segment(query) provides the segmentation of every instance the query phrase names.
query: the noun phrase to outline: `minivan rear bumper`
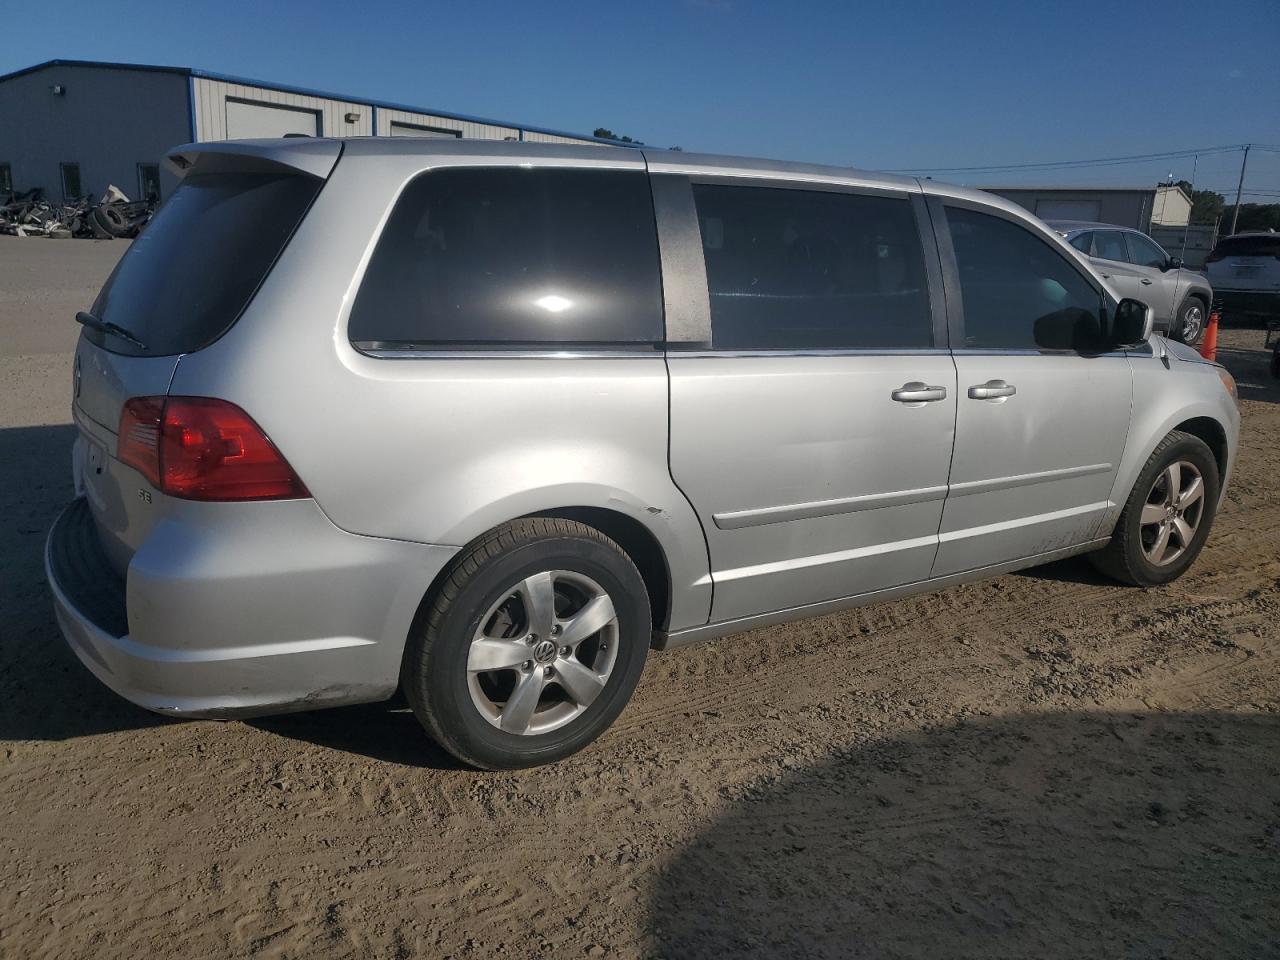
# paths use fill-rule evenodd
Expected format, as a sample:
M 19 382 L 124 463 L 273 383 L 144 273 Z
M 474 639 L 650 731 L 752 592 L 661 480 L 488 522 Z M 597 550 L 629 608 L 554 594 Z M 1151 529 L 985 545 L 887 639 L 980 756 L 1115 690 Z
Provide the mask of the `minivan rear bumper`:
M 420 602 L 433 579 L 458 549 L 364 537 L 340 531 L 308 500 L 242 504 L 182 504 L 183 520 L 163 519 L 136 552 L 122 581 L 101 551 L 90 507 L 78 498 L 56 521 L 46 544 L 45 563 L 60 629 L 79 659 L 105 685 L 141 707 L 167 715 L 222 718 L 257 715 L 387 699 L 396 689 L 404 644 Z

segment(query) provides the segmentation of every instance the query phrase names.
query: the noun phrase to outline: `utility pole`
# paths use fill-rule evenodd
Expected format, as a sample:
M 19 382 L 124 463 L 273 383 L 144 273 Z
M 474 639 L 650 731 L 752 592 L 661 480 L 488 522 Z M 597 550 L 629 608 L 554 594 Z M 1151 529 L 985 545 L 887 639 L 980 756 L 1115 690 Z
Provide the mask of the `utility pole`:
M 1246 144 L 1244 147 L 1241 169 L 1232 221 L 1231 234 L 1235 234 L 1238 220 L 1242 195 L 1242 191 L 1248 154 L 1251 144 Z

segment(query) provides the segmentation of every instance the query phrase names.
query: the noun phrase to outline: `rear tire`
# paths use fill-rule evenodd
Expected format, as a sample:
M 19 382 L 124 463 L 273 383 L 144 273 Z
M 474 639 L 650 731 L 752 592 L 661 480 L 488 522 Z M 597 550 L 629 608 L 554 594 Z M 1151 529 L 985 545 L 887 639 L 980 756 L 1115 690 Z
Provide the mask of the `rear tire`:
M 651 637 L 650 605 L 641 574 L 624 551 L 598 530 L 573 521 L 536 517 L 505 523 L 465 548 L 449 567 L 419 630 L 410 637 L 402 668 L 402 686 L 416 716 L 433 739 L 460 761 L 482 769 L 513 769 L 552 762 L 582 749 L 609 727 L 629 701 L 643 669 Z
M 1100 571 L 1123 583 L 1146 587 L 1169 583 L 1182 575 L 1198 556 L 1211 529 L 1220 490 L 1219 468 L 1210 448 L 1196 436 L 1174 430 L 1156 447 L 1136 481 L 1107 546 L 1088 556 Z
M 1171 331 L 1173 338 L 1185 344 L 1193 346 L 1197 345 L 1202 338 L 1206 327 L 1207 317 L 1207 309 L 1201 300 L 1193 296 L 1186 299 L 1179 309 Z

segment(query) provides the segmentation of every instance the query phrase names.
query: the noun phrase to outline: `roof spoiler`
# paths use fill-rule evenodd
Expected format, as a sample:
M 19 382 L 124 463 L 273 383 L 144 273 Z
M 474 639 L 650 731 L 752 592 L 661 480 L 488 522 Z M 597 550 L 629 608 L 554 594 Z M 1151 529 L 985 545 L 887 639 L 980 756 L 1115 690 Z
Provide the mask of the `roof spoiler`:
M 342 142 L 334 140 L 301 138 L 284 139 L 238 140 L 192 143 L 176 147 L 166 155 L 166 166 L 178 176 L 183 178 L 203 156 L 215 162 L 218 167 L 233 168 L 238 157 L 248 161 L 247 166 L 281 166 L 322 179 L 328 178 L 342 152 Z

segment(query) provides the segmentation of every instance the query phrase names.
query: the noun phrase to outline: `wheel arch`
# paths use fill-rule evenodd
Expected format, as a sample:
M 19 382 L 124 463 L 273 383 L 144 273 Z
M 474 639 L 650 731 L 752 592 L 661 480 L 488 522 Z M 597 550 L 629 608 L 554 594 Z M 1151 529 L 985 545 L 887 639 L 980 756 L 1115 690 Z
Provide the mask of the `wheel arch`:
M 639 521 L 621 512 L 601 507 L 576 506 L 538 512 L 532 516 L 544 516 L 576 521 L 600 531 L 618 544 L 639 570 L 648 594 L 654 631 L 665 631 L 669 623 L 672 591 L 670 566 L 664 549 L 654 534 Z
M 1203 441 L 1211 450 L 1218 468 L 1220 482 L 1225 480 L 1228 463 L 1228 443 L 1225 428 L 1215 419 L 1208 416 L 1199 416 L 1181 422 L 1174 426 L 1170 432 L 1179 431 L 1195 436 Z

